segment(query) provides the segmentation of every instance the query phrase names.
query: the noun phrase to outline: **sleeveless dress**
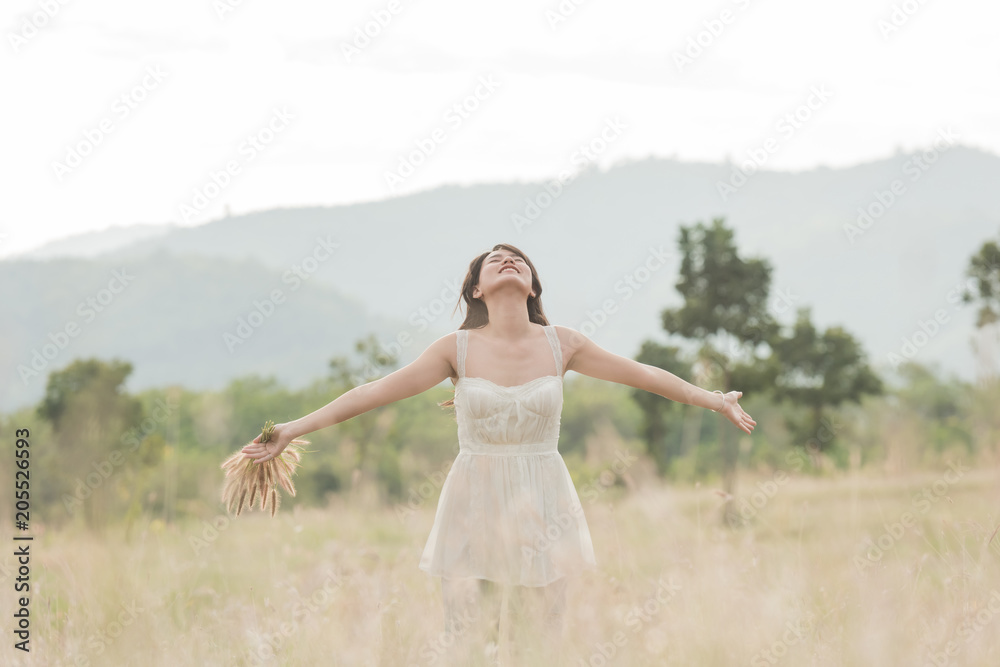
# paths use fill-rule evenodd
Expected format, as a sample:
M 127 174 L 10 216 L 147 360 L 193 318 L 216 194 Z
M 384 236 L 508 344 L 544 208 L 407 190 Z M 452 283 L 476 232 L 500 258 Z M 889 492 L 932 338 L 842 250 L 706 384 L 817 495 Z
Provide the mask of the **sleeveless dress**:
M 457 330 L 457 373 L 454 401 L 458 426 L 459 451 L 443 483 L 434 521 L 418 567 L 433 576 L 478 578 L 506 584 L 535 587 L 544 586 L 565 576 L 597 569 L 590 531 L 571 477 L 557 446 L 563 400 L 562 350 L 553 324 L 543 327 L 553 353 L 556 372 L 516 386 L 502 386 L 483 378 L 465 376 L 468 330 Z

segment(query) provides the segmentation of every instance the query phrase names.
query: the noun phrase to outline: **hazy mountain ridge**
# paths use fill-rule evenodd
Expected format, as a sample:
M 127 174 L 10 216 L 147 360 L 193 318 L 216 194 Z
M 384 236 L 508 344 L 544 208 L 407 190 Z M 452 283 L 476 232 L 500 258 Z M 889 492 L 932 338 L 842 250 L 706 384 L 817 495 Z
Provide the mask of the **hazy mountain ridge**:
M 149 267 L 158 278 L 137 293 L 170 306 L 151 315 L 155 302 L 123 294 L 135 322 L 165 327 L 159 345 L 136 345 L 134 327 L 104 325 L 102 345 L 78 343 L 76 350 L 129 351 L 137 368 L 136 383 L 164 381 L 188 355 L 202 361 L 196 373 L 172 375 L 195 386 L 217 385 L 232 375 L 288 367 L 288 377 L 322 373 L 326 360 L 343 352 L 381 316 L 386 340 L 429 324 L 429 340 L 459 326 L 460 315 L 450 315 L 470 260 L 499 241 L 513 243 L 532 257 L 542 281 L 544 306 L 551 321 L 576 328 L 607 322 L 591 330 L 596 341 L 615 352 L 631 357 L 644 337 L 662 338 L 658 311 L 679 301 L 674 289 L 679 257 L 650 273 L 638 290 L 619 290 L 623 276 L 638 271 L 657 254 L 675 253 L 678 226 L 725 216 L 744 256 L 764 256 L 775 266 L 772 296 L 791 295 L 791 306 L 810 305 L 818 326 L 842 325 L 862 340 L 873 361 L 880 365 L 939 308 L 949 308 L 950 320 L 918 355 L 971 379 L 973 362 L 969 342 L 974 316 L 947 301 L 948 292 L 961 280 L 970 255 L 1000 230 L 1000 206 L 994 194 L 1000 179 L 1000 158 L 974 149 L 954 146 L 913 182 L 913 156 L 905 154 L 844 169 L 820 168 L 800 173 L 758 172 L 723 202 L 718 185 L 732 178 L 734 166 L 648 159 L 582 173 L 547 201 L 543 182 L 449 186 L 378 202 L 339 206 L 276 209 L 217 220 L 192 229 L 181 227 L 101 253 L 87 273 L 85 260 L 51 259 L 30 269 L 31 259 L 0 261 L 0 275 L 20 286 L 12 297 L 19 322 L 17 333 L 4 333 L 5 350 L 29 350 L 42 344 L 71 304 L 45 293 L 71 284 L 77 300 L 114 266 Z M 222 331 L 272 286 L 290 290 L 289 273 L 300 276 L 301 289 L 287 306 L 288 326 L 269 324 L 234 356 L 222 346 Z M 859 207 L 870 207 L 898 178 L 906 190 L 860 234 L 848 235 L 844 229 L 857 224 Z M 16 377 L 14 353 L 0 352 L 0 368 Z M 184 274 L 173 286 L 163 274 L 168 268 Z M 301 366 L 290 357 L 292 348 L 311 361 Z M 403 352 L 406 362 L 423 348 L 414 344 Z M 172 346 L 175 356 L 159 361 L 157 355 Z M 602 311 L 607 298 L 617 304 L 613 313 Z M 788 323 L 793 313 L 788 307 L 778 317 Z M 541 213 L 532 221 L 531 201 Z M 332 329 L 336 336 L 311 335 Z M 218 363 L 217 353 L 233 359 Z M 38 251 L 54 255 L 56 246 Z
M 179 227 L 174 223 L 122 226 L 115 226 L 105 230 L 74 235 L 48 243 L 41 247 L 19 255 L 14 259 L 36 259 L 40 260 L 65 257 L 93 258 L 139 241 L 162 236 Z
M 3 325 L 0 366 L 8 380 L 0 386 L 0 410 L 6 411 L 36 401 L 43 395 L 47 373 L 66 366 L 75 357 L 118 357 L 132 362 L 135 368 L 128 385 L 133 389 L 176 383 L 195 389 L 218 387 L 233 377 L 254 373 L 274 376 L 290 386 L 301 387 L 326 374 L 328 361 L 336 355 L 352 356 L 354 341 L 372 332 L 390 336 L 402 325 L 366 313 L 359 302 L 317 282 L 289 283 L 251 259 L 223 260 L 190 256 L 184 257 L 161 251 L 139 260 L 120 261 L 64 259 L 41 262 L 20 260 L 0 263 L 0 282 L 20 285 L 11 304 L 10 320 L 19 326 Z M 281 298 L 271 300 L 278 289 Z

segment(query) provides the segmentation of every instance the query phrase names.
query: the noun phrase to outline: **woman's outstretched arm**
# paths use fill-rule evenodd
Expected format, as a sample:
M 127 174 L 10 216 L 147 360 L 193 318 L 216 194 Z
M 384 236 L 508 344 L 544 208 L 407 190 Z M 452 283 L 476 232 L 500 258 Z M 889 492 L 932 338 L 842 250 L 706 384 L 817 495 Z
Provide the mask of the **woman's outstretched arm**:
M 451 354 L 455 349 L 456 333 L 452 332 L 436 340 L 413 362 L 381 378 L 353 388 L 342 394 L 326 405 L 296 420 L 276 425 L 270 442 L 260 443 L 260 434 L 242 450 L 245 455 L 260 462 L 276 457 L 291 441 L 304 435 L 347 420 L 381 406 L 413 396 L 435 386 L 453 374 Z
M 738 404 L 738 400 L 742 395 L 742 391 L 731 391 L 722 395 L 696 386 L 663 369 L 636 361 L 610 352 L 602 348 L 580 332 L 570 328 L 557 325 L 556 329 L 565 345 L 565 353 L 568 357 L 566 370 L 573 370 L 581 374 L 630 386 L 657 394 L 671 400 L 720 412 L 739 428 L 747 433 L 751 433 L 756 423 Z

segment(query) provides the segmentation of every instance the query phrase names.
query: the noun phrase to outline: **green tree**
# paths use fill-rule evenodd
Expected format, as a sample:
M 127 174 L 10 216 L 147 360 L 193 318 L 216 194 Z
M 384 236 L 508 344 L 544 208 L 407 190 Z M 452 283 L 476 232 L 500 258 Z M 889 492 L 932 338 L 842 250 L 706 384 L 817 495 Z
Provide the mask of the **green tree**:
M 49 484 L 71 514 L 82 508 L 87 525 L 96 529 L 102 528 L 115 507 L 115 489 L 121 485 L 122 478 L 118 474 L 122 467 L 134 467 L 140 463 L 130 459 L 123 441 L 127 431 L 142 421 L 142 406 L 139 400 L 125 393 L 122 386 L 132 371 L 132 364 L 117 359 L 107 362 L 93 358 L 74 361 L 63 370 L 50 373 L 44 397 L 36 413 L 52 425 L 55 459 L 50 459 Z
M 776 375 L 773 392 L 777 401 L 787 401 L 806 410 L 806 416 L 800 420 L 790 416 L 787 421 L 794 443 L 809 449 L 812 454 L 829 451 L 837 440 L 837 427 L 825 417 L 829 411 L 845 402 L 859 403 L 863 394 L 878 395 L 883 394 L 883 383 L 867 364 L 860 343 L 841 327 L 830 327 L 820 334 L 811 322 L 811 310 L 807 307 L 798 308 L 797 318 L 790 336 L 776 338 L 770 343 L 774 353 Z
M 697 341 L 701 344 L 696 360 L 709 370 L 704 374 L 725 393 L 733 389 L 748 393 L 765 389 L 765 385 L 733 385 L 735 368 L 741 369 L 740 379 L 745 382 L 762 382 L 767 374 L 742 372 L 760 363 L 756 356 L 758 348 L 776 335 L 779 328 L 768 307 L 772 268 L 766 259 L 742 259 L 735 244 L 733 230 L 726 227 L 722 218 L 714 218 L 710 227 L 700 223 L 690 227 L 681 226 L 678 244 L 683 257 L 676 288 L 685 301 L 681 308 L 664 310 L 661 315 L 663 328 L 669 333 Z M 731 496 L 726 503 L 723 519 L 728 523 L 735 513 L 731 499 L 736 484 L 737 445 L 732 428 L 719 428 L 724 490 Z
M 997 378 L 997 372 L 995 364 L 996 354 L 996 333 L 1000 326 L 1000 245 L 994 241 L 987 241 L 970 259 L 966 274 L 975 285 L 975 292 L 970 287 L 963 291 L 962 299 L 966 304 L 978 301 L 979 307 L 976 326 L 985 335 L 987 328 L 992 329 L 990 333 L 994 336 L 992 342 L 985 336 L 981 336 L 979 341 L 973 341 L 973 349 L 978 359 L 978 372 L 982 383 L 987 384 L 995 382 Z
M 666 474 L 672 461 L 682 453 L 680 449 L 682 442 L 680 437 L 668 439 L 668 420 L 682 407 L 673 401 L 665 401 L 659 396 L 643 390 L 631 389 L 630 394 L 642 412 L 641 436 L 646 446 L 647 452 L 657 464 L 658 472 L 662 475 Z M 653 341 L 647 340 L 642 343 L 639 354 L 635 358 L 637 362 L 660 368 L 680 377 L 691 377 L 691 364 L 682 359 L 679 348 L 675 346 L 665 346 Z
M 939 377 L 935 370 L 911 361 L 900 365 L 899 372 L 906 384 L 894 392 L 899 397 L 901 407 L 910 412 L 910 418 L 921 424 L 917 431 L 922 440 L 920 444 L 932 448 L 936 453 L 940 453 L 955 445 L 961 445 L 971 454 L 974 448 L 973 435 L 973 420 L 970 408 L 974 403 L 973 387 L 956 377 L 946 379 Z
M 965 290 L 962 295 L 963 301 L 967 303 L 972 303 L 978 299 L 980 306 L 976 326 L 982 327 L 1000 320 L 1000 245 L 994 241 L 988 241 L 983 244 L 978 253 L 971 257 L 967 268 L 966 275 L 975 281 L 978 294 L 973 294 L 972 290 Z
M 375 335 L 371 334 L 355 343 L 355 350 L 360 360 L 356 362 L 342 356 L 335 357 L 329 363 L 330 372 L 329 377 L 334 386 L 342 393 L 378 378 L 381 374 L 380 370 L 387 369 L 394 370 L 399 361 L 396 356 L 382 352 L 382 347 Z M 376 439 L 380 419 L 388 406 L 383 406 L 356 416 L 340 425 L 341 430 L 357 443 L 357 453 L 352 480 L 356 480 L 365 469 L 368 462 L 371 443 Z M 375 473 L 380 480 L 393 489 L 400 490 L 399 472 L 398 465 L 385 460 L 386 452 L 380 452 Z M 389 455 L 394 457 L 395 453 Z
M 272 376 L 249 375 L 231 380 L 224 390 L 221 404 L 215 406 L 216 414 L 209 419 L 226 426 L 214 437 L 198 445 L 214 447 L 217 440 L 221 440 L 226 444 L 222 452 L 241 447 L 258 435 L 266 419 L 277 421 L 293 419 L 299 415 L 300 407 L 296 395 Z

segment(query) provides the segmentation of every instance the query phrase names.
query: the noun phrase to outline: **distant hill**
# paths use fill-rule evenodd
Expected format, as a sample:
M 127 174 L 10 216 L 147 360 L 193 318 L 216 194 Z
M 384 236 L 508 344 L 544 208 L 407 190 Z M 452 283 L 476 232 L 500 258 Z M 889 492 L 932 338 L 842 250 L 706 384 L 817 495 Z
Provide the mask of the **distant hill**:
M 36 401 L 43 395 L 47 373 L 66 366 L 73 358 L 92 356 L 123 358 L 135 366 L 128 388 L 133 389 L 176 383 L 195 389 L 217 388 L 233 377 L 254 373 L 275 376 L 291 387 L 301 387 L 327 374 L 329 360 L 336 356 L 353 356 L 353 343 L 372 332 L 391 337 L 405 325 L 368 314 L 359 302 L 319 283 L 285 283 L 280 273 L 261 268 L 255 260 L 222 260 L 193 256 L 176 256 L 161 250 L 140 260 L 115 262 L 74 259 L 0 262 L 0 285 L 19 284 L 15 297 L 6 304 L 7 320 L 19 326 L 3 325 L 0 366 L 8 380 L 0 385 L 0 411 L 7 411 Z M 415 332 L 415 339 L 425 345 L 434 339 Z
M 388 338 L 426 326 L 427 341 L 456 328 L 462 319 L 451 312 L 470 260 L 499 241 L 524 249 L 538 269 L 544 290 L 542 300 L 550 321 L 591 332 L 597 342 L 620 355 L 633 356 L 643 338 L 663 338 L 658 311 L 676 303 L 677 256 L 647 272 L 662 251 L 676 255 L 678 226 L 725 216 L 744 256 L 765 256 L 775 268 L 772 294 L 779 319 L 790 323 L 794 306 L 811 305 L 818 326 L 842 325 L 861 339 L 873 362 L 881 367 L 942 308 L 948 319 L 918 351 L 916 359 L 972 379 L 976 365 L 970 346 L 973 312 L 950 301 L 948 294 L 961 284 L 969 256 L 1000 231 L 1000 204 L 994 194 L 1000 178 L 1000 157 L 959 145 L 939 154 L 926 171 L 915 167 L 918 156 L 903 154 L 845 169 L 820 168 L 801 173 L 759 172 L 724 200 L 718 186 L 732 177 L 734 166 L 651 159 L 583 173 L 548 200 L 542 182 L 449 186 L 378 202 L 344 206 L 277 209 L 226 218 L 192 228 L 162 226 L 155 236 L 113 246 L 93 260 L 53 259 L 43 263 L 23 258 L 0 261 L 3 284 L 19 286 L 8 296 L 18 317 L 0 325 L 0 370 L 16 380 L 16 364 L 73 314 L 74 305 L 105 283 L 114 267 L 130 266 L 140 278 L 122 297 L 118 314 L 95 323 L 73 350 L 117 350 L 132 356 L 138 384 L 171 380 L 207 387 L 244 372 L 283 369 L 283 378 L 321 372 L 330 356 L 346 353 L 354 339 L 377 327 Z M 307 278 L 286 309 L 289 320 L 269 324 L 238 353 L 230 355 L 222 345 L 221 333 L 262 294 L 296 269 Z M 858 224 L 859 206 L 878 213 L 879 196 L 887 204 L 894 179 L 901 187 L 886 211 L 851 241 L 844 227 Z M 51 244 L 35 254 L 52 258 L 71 249 Z M 541 214 L 520 228 L 511 217 L 529 218 L 533 201 Z M 323 262 L 315 259 L 325 244 L 338 245 Z M 414 344 L 404 351 L 404 364 L 423 349 Z M 88 240 L 96 248 L 101 232 Z M 628 274 L 637 290 L 625 287 Z
M 47 244 L 40 248 L 21 254 L 18 259 L 49 259 L 59 257 L 69 257 L 92 258 L 142 240 L 156 239 L 178 228 L 176 224 L 169 223 L 123 226 L 117 226 L 104 230 L 73 235 Z

